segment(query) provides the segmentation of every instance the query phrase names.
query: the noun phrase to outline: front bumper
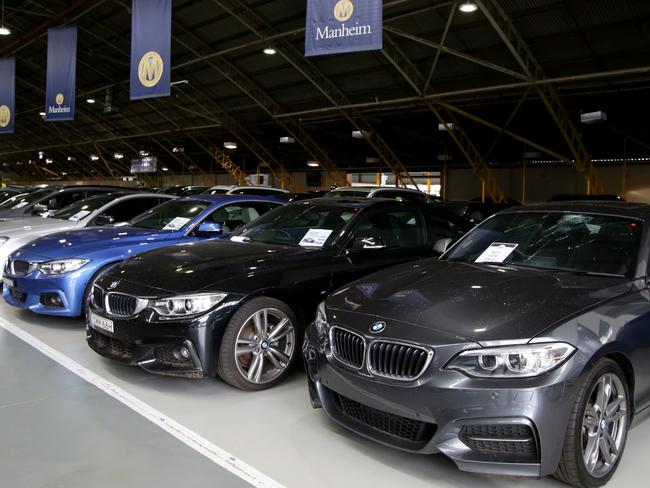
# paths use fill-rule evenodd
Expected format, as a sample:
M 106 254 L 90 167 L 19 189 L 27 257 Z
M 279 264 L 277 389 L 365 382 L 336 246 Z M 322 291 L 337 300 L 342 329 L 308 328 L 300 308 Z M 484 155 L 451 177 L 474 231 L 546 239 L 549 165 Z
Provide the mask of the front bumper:
M 153 313 L 147 310 L 132 318 L 126 319 L 118 319 L 109 316 L 89 302 L 89 312 L 86 319 L 87 343 L 94 351 L 103 356 L 126 364 L 139 366 L 149 372 L 157 374 L 190 378 L 216 377 L 218 353 L 223 333 L 233 312 L 233 303 L 230 302 L 194 319 L 181 321 L 149 322 L 146 318 Z M 112 332 L 93 324 L 93 315 L 111 320 Z
M 84 268 L 74 272 L 58 276 L 47 276 L 35 271 L 26 276 L 17 277 L 4 275 L 4 278 L 12 281 L 15 286 L 10 289 L 7 285 L 3 286 L 3 298 L 9 305 L 19 308 L 26 309 L 39 314 L 69 317 L 77 317 L 81 315 L 83 299 L 88 281 L 87 272 Z M 52 299 L 57 299 L 56 306 L 52 306 Z
M 422 377 L 412 382 L 403 382 L 371 376 L 362 370 L 352 370 L 333 357 L 327 339 L 319 336 L 314 327 L 310 326 L 307 331 L 303 349 L 312 404 L 315 408 L 323 407 L 328 416 L 344 427 L 372 440 L 406 451 L 423 454 L 444 453 L 463 471 L 503 475 L 539 477 L 554 473 L 558 465 L 574 395 L 575 380 L 564 378 L 568 365 L 549 375 L 522 383 L 490 381 L 473 380 L 458 372 L 443 369 L 451 354 L 443 353 L 433 360 Z

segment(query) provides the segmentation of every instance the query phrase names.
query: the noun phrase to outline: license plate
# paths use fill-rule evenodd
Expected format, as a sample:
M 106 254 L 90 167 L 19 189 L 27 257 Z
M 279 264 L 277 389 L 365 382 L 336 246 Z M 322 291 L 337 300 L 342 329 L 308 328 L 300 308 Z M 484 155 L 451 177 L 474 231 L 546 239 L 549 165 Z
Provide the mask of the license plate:
M 114 325 L 112 320 L 104 318 L 94 314 L 90 314 L 90 322 L 94 327 L 113 333 L 114 331 Z
M 5 277 L 2 279 L 2 283 L 9 288 L 15 288 L 15 284 L 14 280 L 10 278 Z

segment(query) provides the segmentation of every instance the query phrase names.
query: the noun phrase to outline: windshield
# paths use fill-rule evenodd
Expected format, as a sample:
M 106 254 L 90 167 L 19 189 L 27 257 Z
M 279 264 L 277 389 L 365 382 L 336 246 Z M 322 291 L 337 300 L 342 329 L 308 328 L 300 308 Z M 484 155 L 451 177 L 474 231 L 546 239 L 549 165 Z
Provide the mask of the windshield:
M 347 223 L 358 211 L 358 209 L 340 206 L 332 206 L 297 203 L 271 211 L 237 233 L 231 240 L 240 241 L 262 242 L 270 244 L 319 248 L 330 244 Z
M 346 190 L 334 190 L 326 193 L 323 197 L 326 198 L 354 198 L 358 197 L 363 198 L 367 197 L 371 190 L 366 189 L 352 190 L 344 189 Z
M 209 207 L 211 203 L 194 200 L 172 200 L 148 211 L 130 222 L 131 226 L 147 229 L 165 231 L 175 231 L 180 229 L 190 222 L 194 218 Z
M 49 189 L 44 189 L 25 194 L 21 194 L 11 198 L 1 204 L 0 205 L 0 209 L 19 209 L 27 206 L 53 193 L 53 190 L 48 188 Z
M 117 195 L 106 194 L 100 196 L 92 197 L 72 204 L 67 206 L 51 215 L 50 218 L 65 220 L 76 222 L 86 217 L 95 211 L 111 202 L 117 198 Z
M 446 256 L 445 260 L 491 264 L 498 264 L 591 274 L 618 276 L 631 276 L 634 272 L 641 234 L 641 222 L 631 218 L 575 213 L 551 212 L 517 212 L 498 215 L 473 230 Z

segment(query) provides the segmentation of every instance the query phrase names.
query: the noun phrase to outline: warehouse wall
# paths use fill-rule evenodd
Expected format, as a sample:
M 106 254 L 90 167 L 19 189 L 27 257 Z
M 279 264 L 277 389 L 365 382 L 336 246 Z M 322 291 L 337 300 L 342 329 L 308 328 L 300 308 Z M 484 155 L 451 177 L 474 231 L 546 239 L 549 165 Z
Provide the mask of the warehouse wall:
M 539 168 L 529 167 L 526 171 L 526 203 L 545 201 L 552 196 L 560 193 L 581 194 L 586 193 L 586 184 L 584 178 L 572 168 L 554 167 Z M 447 195 L 449 200 L 463 200 L 479 197 L 481 193 L 481 182 L 470 169 L 449 169 L 447 175 Z M 626 190 L 624 198 L 629 201 L 650 202 L 650 166 L 635 165 L 627 168 Z M 508 168 L 494 170 L 495 175 L 507 196 L 517 200 L 522 200 L 522 168 Z M 621 194 L 623 187 L 623 166 L 599 168 L 599 172 L 607 194 Z

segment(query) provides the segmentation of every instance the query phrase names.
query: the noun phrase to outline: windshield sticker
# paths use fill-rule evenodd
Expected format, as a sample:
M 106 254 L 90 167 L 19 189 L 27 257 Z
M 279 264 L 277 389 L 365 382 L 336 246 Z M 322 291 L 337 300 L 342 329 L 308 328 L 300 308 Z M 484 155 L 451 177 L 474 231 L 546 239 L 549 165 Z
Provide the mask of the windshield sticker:
M 249 242 L 250 240 L 250 238 L 245 236 L 232 236 L 230 239 L 231 241 L 236 242 L 242 243 L 243 242 Z
M 21 202 L 11 208 L 14 209 L 19 209 L 24 207 L 28 205 L 28 202 Z
M 188 223 L 190 220 L 189 218 L 181 217 L 176 217 L 163 228 L 162 230 L 167 231 L 173 231 L 181 229 L 184 225 Z
M 87 216 L 92 212 L 89 211 L 81 211 L 71 216 L 68 220 L 75 222 L 77 222 Z
M 327 241 L 328 237 L 332 234 L 333 230 L 329 229 L 310 229 L 305 235 L 300 242 L 299 245 L 305 247 L 323 247 L 324 243 Z
M 514 251 L 518 246 L 518 244 L 510 243 L 500 243 L 496 242 L 491 244 L 475 261 L 477 263 L 503 263 Z

